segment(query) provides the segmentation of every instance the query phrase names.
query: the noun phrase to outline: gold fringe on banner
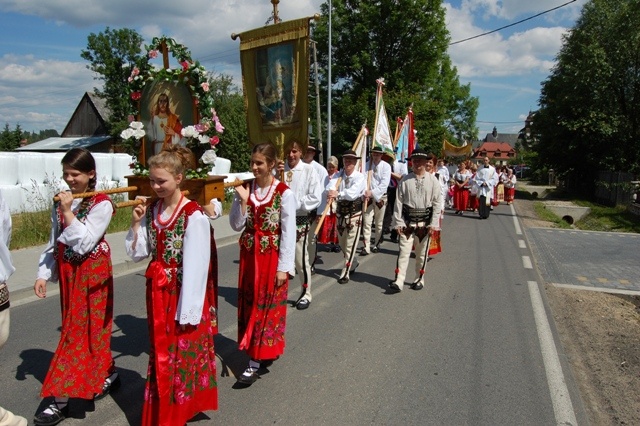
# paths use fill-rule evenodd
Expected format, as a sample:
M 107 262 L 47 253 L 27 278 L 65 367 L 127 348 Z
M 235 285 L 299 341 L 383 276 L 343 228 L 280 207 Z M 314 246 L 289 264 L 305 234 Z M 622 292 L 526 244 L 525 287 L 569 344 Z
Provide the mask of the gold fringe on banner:
M 445 140 L 444 139 L 442 150 L 442 157 L 456 157 L 465 156 L 470 157 L 473 152 L 472 144 L 468 144 L 465 146 L 460 147 L 453 145 Z
M 244 32 L 238 35 L 241 41 L 240 52 L 249 141 L 252 146 L 264 142 L 272 142 L 278 149 L 280 159 L 294 141 L 298 142 L 304 151 L 308 142 L 308 111 L 309 53 L 309 17 L 267 26 Z

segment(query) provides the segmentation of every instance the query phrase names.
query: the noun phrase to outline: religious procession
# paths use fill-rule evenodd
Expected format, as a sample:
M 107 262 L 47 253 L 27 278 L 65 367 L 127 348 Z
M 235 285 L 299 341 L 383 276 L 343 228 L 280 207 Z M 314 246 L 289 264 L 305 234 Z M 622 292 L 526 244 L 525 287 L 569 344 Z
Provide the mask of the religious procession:
M 57 194 L 51 216 L 50 240 L 39 261 L 34 289 L 37 298 L 46 298 L 48 282 L 59 281 L 62 319 L 60 338 L 39 395 L 50 402 L 32 419 L 35 425 L 52 426 L 64 421 L 75 399 L 98 401 L 124 385 L 111 351 L 113 316 L 113 276 L 110 247 L 103 237 L 117 207 L 132 206 L 131 226 L 125 241 L 126 254 L 136 263 L 150 259 L 146 272 L 146 303 L 150 348 L 142 416 L 142 425 L 182 425 L 200 412 L 219 409 L 214 338 L 218 333 L 218 265 L 213 220 L 221 218 L 225 188 L 234 191 L 228 221 L 239 236 L 237 323 L 237 346 L 250 360 L 236 382 L 249 387 L 284 354 L 289 285 L 299 288 L 299 296 L 291 305 L 301 312 L 313 305 L 313 278 L 320 267 L 317 263 L 319 247 L 344 256 L 336 282 L 347 286 L 364 256 L 380 256 L 383 244 L 394 252 L 397 267 L 389 275 L 387 294 L 423 289 L 428 282 L 427 265 L 442 251 L 441 234 L 446 207 L 461 215 L 472 211 L 485 220 L 498 202 L 513 202 L 516 179 L 511 170 L 497 170 L 486 156 L 480 166 L 463 159 L 451 177 L 442 157 L 420 147 L 411 107 L 392 136 L 383 100 L 384 78 L 377 79 L 375 121 L 372 132 L 363 124 L 351 148 L 321 164 L 315 158 L 322 148 L 309 143 L 307 131 L 308 97 L 306 81 L 298 76 L 308 74 L 308 64 L 292 59 L 307 54 L 310 17 L 240 33 L 245 92 L 257 95 L 247 97 L 247 120 L 251 151 L 249 169 L 251 176 L 230 182 L 208 177 L 213 189 L 189 187 L 188 171 L 196 169 L 196 152 L 184 141 L 195 138 L 215 146 L 223 127 L 204 91 L 190 101 L 199 107 L 190 127 L 185 113 L 172 112 L 172 100 L 185 94 L 166 82 L 136 87 L 138 81 L 132 73 L 132 98 L 140 113 L 128 132 L 140 139 L 144 134 L 135 123 L 149 122 L 139 158 L 149 172 L 125 190 L 132 200 L 118 206 L 108 197 L 117 190 L 97 190 L 95 157 L 86 148 L 71 148 L 60 161 L 65 187 Z M 4 208 L 0 254 L 8 252 L 11 224 Z M 171 39 L 156 39 L 151 52 L 166 54 L 177 45 Z M 3 283 L 13 271 L 9 256 L 3 256 Z M 27 424 L 25 419 L 2 410 L 10 425 Z M 283 45 L 270 42 L 273 31 L 293 42 Z M 413 253 L 413 275 L 407 271 Z

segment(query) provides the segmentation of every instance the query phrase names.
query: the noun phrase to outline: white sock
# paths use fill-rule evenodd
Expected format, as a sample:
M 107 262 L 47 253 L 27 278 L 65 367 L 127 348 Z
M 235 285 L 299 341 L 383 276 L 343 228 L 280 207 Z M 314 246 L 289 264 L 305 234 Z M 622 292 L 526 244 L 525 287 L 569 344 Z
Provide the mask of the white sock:
M 56 406 L 58 410 L 61 410 L 65 408 L 68 402 L 68 398 L 64 397 L 56 397 L 55 400 L 54 404 L 50 404 Z M 43 414 L 49 415 L 53 415 L 55 413 L 54 412 L 51 408 L 47 407 L 43 412 Z

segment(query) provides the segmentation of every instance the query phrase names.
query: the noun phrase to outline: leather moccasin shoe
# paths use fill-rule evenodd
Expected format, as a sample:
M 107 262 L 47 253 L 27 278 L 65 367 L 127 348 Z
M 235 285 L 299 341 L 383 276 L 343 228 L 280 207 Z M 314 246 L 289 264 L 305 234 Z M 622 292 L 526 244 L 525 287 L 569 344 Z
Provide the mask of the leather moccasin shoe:
M 243 384 L 250 385 L 256 382 L 260 377 L 257 372 L 250 368 L 247 368 L 237 379 L 238 382 Z
M 296 309 L 300 310 L 304 310 L 308 308 L 309 307 L 311 302 L 307 299 L 301 299 L 296 305 Z
M 401 290 L 399 286 L 394 282 L 390 282 L 388 288 L 389 292 L 392 293 L 399 293 Z

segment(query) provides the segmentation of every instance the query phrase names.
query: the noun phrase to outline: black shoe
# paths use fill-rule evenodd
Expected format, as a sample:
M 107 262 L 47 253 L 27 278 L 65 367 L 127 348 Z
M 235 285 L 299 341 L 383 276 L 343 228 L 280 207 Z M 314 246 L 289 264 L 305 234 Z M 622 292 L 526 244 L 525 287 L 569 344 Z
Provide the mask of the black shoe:
M 372 253 L 377 253 L 379 252 L 379 248 L 378 245 L 376 245 L 372 247 L 371 250 Z
M 349 282 L 349 278 L 345 276 L 346 277 L 342 277 L 337 280 L 338 283 L 341 284 L 345 284 Z
M 108 377 L 105 381 L 103 385 L 102 392 L 94 395 L 94 401 L 100 400 L 105 397 L 110 393 L 120 388 L 121 384 L 121 380 L 118 374 L 112 383 Z
M 274 361 L 278 360 L 279 358 L 279 356 L 274 359 L 264 360 L 260 361 L 260 367 L 261 369 L 265 369 L 273 365 Z
M 300 310 L 304 310 L 308 308 L 309 307 L 311 302 L 307 299 L 302 299 L 298 301 L 296 305 L 296 309 Z
M 260 378 L 260 377 L 257 372 L 250 368 L 247 368 L 237 379 L 238 382 L 243 384 L 250 385 L 254 383 Z
M 419 290 L 423 289 L 424 285 L 420 282 L 415 282 L 409 287 L 414 290 Z
M 341 248 L 339 245 L 337 245 L 332 248 L 332 252 L 338 253 L 341 252 L 342 249 Z
M 42 412 L 34 417 L 34 425 L 41 426 L 52 426 L 56 425 L 64 420 L 68 415 L 68 404 L 60 410 L 55 402 L 51 404 Z M 48 409 L 54 412 L 51 414 L 46 414 L 43 412 Z
M 389 293 L 397 293 L 401 292 L 401 290 L 397 283 L 393 282 L 390 282 L 388 287 Z
M 367 250 L 364 248 L 362 248 L 359 254 L 361 256 L 367 256 L 369 254 Z

